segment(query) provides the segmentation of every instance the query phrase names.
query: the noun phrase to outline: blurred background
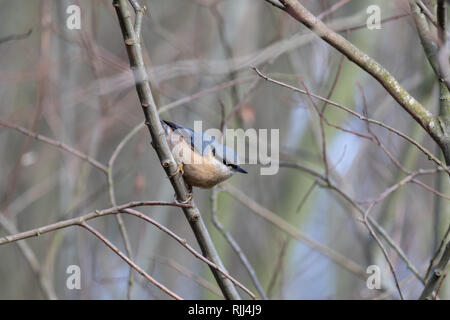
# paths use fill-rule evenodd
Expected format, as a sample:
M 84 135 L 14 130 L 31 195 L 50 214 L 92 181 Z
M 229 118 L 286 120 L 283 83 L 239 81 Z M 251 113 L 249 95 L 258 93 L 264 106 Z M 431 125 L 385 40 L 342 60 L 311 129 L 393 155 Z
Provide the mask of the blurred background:
M 261 297 L 242 261 L 213 223 L 213 199 L 217 204 L 216 217 L 234 239 L 253 268 L 263 290 L 269 299 L 399 299 L 392 274 L 379 246 L 366 228 L 355 205 L 366 210 L 372 201 L 406 177 L 398 164 L 412 172 L 437 166 L 409 142 L 383 128 L 365 122 L 333 106 L 324 108 L 325 123 L 315 108 L 323 109 L 324 103 L 262 79 L 251 69 L 256 66 L 267 76 L 325 97 L 331 96 L 331 100 L 402 131 L 440 158 L 438 146 L 376 81 L 284 12 L 262 0 L 139 0 L 147 9 L 142 26 L 142 45 L 154 95 L 161 117 L 192 128 L 195 120 L 203 120 L 203 128 L 220 128 L 227 117 L 227 128 L 278 129 L 281 166 L 276 175 L 260 175 L 260 165 L 243 165 L 249 175 L 237 175 L 213 190 L 194 189 L 194 197 L 226 268 L 233 276 Z M 137 200 L 174 201 L 174 192 L 150 143 L 148 131 L 142 126 L 143 117 L 115 11 L 110 1 L 0 0 L 0 38 L 16 37 L 0 43 L 0 119 L 69 145 L 106 165 L 119 144 L 133 131 L 115 160 L 113 173 L 116 201 L 121 204 Z M 0 125 L 0 236 L 24 231 L 112 206 L 105 173 L 67 152 Z M 129 266 L 89 232 L 79 227 L 73 226 L 22 241 L 0 245 L 0 299 L 126 299 Z M 301 0 L 304 6 L 389 70 L 413 96 L 436 115 L 439 99 L 438 84 L 426 59 L 409 12 L 408 1 L 363 1 Z M 422 291 L 426 270 L 450 223 L 449 178 L 442 172 L 416 177 L 425 185 L 447 196 L 447 200 L 417 183 L 403 184 L 377 201 L 369 213 L 406 255 L 410 265 L 382 238 L 406 299 L 416 299 Z M 132 216 L 122 215 L 131 242 L 132 260 L 167 287 L 186 299 L 222 299 L 209 267 L 160 230 Z M 195 248 L 199 247 L 181 210 L 173 207 L 144 207 L 138 209 L 172 230 Z M 90 220 L 91 224 L 125 253 L 117 222 L 113 215 Z M 135 272 L 131 299 L 166 299 L 170 298 Z M 381 271 L 381 289 L 372 291 L 366 286 L 367 266 L 378 265 Z M 81 290 L 69 290 L 66 285 L 69 265 L 79 265 L 81 272 Z M 366 26 L 369 5 L 379 5 L 382 21 L 380 29 L 369 30 Z M 68 7 L 74 4 L 81 8 L 81 29 L 67 29 Z M 448 279 L 440 288 L 440 299 L 450 299 L 450 287 Z M 320 178 L 328 175 L 330 184 Z

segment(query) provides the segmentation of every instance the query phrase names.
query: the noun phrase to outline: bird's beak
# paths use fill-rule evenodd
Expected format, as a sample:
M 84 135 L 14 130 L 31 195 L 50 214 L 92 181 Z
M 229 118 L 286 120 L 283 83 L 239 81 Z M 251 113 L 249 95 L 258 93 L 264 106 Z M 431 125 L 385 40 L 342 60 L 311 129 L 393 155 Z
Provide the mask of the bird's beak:
M 236 166 L 235 171 L 242 173 L 247 174 L 248 172 L 240 167 L 241 166 Z

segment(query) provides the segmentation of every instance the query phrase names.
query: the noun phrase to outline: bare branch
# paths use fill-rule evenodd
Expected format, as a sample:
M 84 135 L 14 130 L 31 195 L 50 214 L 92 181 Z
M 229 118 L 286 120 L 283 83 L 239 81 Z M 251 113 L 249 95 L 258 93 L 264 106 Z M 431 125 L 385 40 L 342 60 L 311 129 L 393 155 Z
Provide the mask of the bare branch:
M 32 29 L 30 29 L 26 32 L 21 34 L 17 34 L 11 35 L 1 38 L 0 39 L 0 44 L 10 41 L 23 39 L 28 37 L 32 33 Z
M 365 279 L 367 275 L 365 271 L 361 266 L 332 249 L 325 246 L 312 239 L 299 231 L 297 229 L 269 210 L 261 206 L 255 201 L 251 199 L 242 192 L 229 184 L 223 184 L 219 187 L 226 191 L 233 197 L 245 205 L 255 213 L 267 220 L 281 230 L 285 232 L 292 237 L 300 241 L 305 243 L 325 256 L 329 258 L 340 266 L 361 278 Z
M 36 276 L 40 288 L 43 294 L 46 299 L 55 300 L 57 298 L 52 282 L 46 277 L 40 264 L 34 252 L 25 240 L 17 243 L 20 250 L 25 259 Z M 5 215 L 0 213 L 0 225 L 4 230 L 10 234 L 18 233 L 16 226 L 7 219 Z
M 132 261 L 125 255 L 116 247 L 105 237 L 92 227 L 88 225 L 85 221 L 81 221 L 79 225 L 89 231 L 102 241 L 106 245 L 116 254 L 140 274 L 146 279 L 167 294 L 173 298 L 177 300 L 183 300 L 182 298 L 163 285 L 157 281 L 136 264 Z
M 70 226 L 77 225 L 84 221 L 85 221 L 106 215 L 115 214 L 125 209 L 134 207 L 145 206 L 173 206 L 185 208 L 186 207 L 193 207 L 189 204 L 173 203 L 169 202 L 153 201 L 134 201 L 121 205 L 99 211 L 97 210 L 93 212 L 88 213 L 79 217 L 61 221 L 38 228 L 16 234 L 7 236 L 0 238 L 0 245 L 17 241 L 32 237 L 39 236 L 43 234 Z
M 27 129 L 7 121 L 0 120 L 0 126 L 13 129 L 23 134 L 31 137 L 35 139 L 46 143 L 54 146 L 62 150 L 66 151 L 83 160 L 100 170 L 106 174 L 107 172 L 107 167 L 96 160 L 81 152 L 61 142 L 36 133 L 28 130 Z
M 290 89 L 300 93 L 305 94 L 322 101 L 326 102 L 331 105 L 339 108 L 357 117 L 361 120 L 369 122 L 375 124 L 388 130 L 394 133 L 403 138 L 414 145 L 421 151 L 431 160 L 441 167 L 450 175 L 450 168 L 443 163 L 431 152 L 417 142 L 413 139 L 394 128 L 387 125 L 382 122 L 372 119 L 366 117 L 358 113 L 347 107 L 330 100 L 317 95 L 295 87 L 277 80 L 275 80 L 267 76 L 262 73 L 256 68 L 252 68 L 262 77 L 268 81 Z
M 377 62 L 371 58 L 344 38 L 329 28 L 312 14 L 296 0 L 281 0 L 280 2 L 285 6 L 285 11 L 298 21 L 310 29 L 328 43 L 339 51 L 356 64 L 375 78 L 389 93 L 440 145 L 442 133 L 441 130 L 432 114 L 425 108 L 406 91 L 390 73 Z

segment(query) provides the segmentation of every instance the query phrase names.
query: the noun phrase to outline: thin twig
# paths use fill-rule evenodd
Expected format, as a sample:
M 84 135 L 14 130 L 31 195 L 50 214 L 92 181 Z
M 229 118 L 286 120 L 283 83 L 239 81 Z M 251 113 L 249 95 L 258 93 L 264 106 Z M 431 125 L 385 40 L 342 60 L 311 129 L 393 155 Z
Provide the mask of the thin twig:
M 347 112 L 363 121 L 369 122 L 384 128 L 394 133 L 403 138 L 415 146 L 426 155 L 429 159 L 433 161 L 438 165 L 443 168 L 443 170 L 450 174 L 450 168 L 443 163 L 432 153 L 413 139 L 407 135 L 401 132 L 394 128 L 387 125 L 382 122 L 372 119 L 366 117 L 362 115 L 347 107 L 333 101 L 312 93 L 295 87 L 280 81 L 273 79 L 262 73 L 257 68 L 253 68 L 257 74 L 264 78 L 265 80 L 290 89 L 303 94 L 308 95 L 321 101 L 326 102 L 331 105 L 339 108 Z
M 409 94 L 385 68 L 347 40 L 332 30 L 310 12 L 301 4 L 296 0 L 280 0 L 288 14 L 311 30 L 357 65 L 376 79 L 399 104 L 407 112 L 423 127 L 438 144 L 442 146 L 443 140 L 443 133 L 435 118 L 427 109 Z
M 449 240 L 450 242 L 450 222 L 449 225 L 442 239 L 438 248 L 430 261 L 430 262 L 425 275 L 425 279 L 429 280 L 428 279 L 432 269 L 433 269 L 439 258 L 443 252 L 445 245 Z
M 236 241 L 232 236 L 225 228 L 218 219 L 217 214 L 217 197 L 218 193 L 216 187 L 211 190 L 211 211 L 212 219 L 213 223 L 220 232 L 228 242 L 234 251 L 238 256 L 245 268 L 249 274 L 252 281 L 263 300 L 269 300 L 258 278 L 254 269 L 248 260 L 246 256 Z
M 435 18 L 428 8 L 426 6 L 421 0 L 411 0 L 411 2 L 415 2 L 420 8 L 424 14 L 433 25 L 437 28 L 439 28 Z
M 85 221 L 106 215 L 115 214 L 127 208 L 137 207 L 142 206 L 164 206 L 189 207 L 193 206 L 189 204 L 183 204 L 174 202 L 150 201 L 133 201 L 125 204 L 110 208 L 106 209 L 100 211 L 98 210 L 85 214 L 81 216 L 66 220 L 61 221 L 41 227 L 33 229 L 23 232 L 12 235 L 10 235 L 0 238 L 0 245 L 17 241 L 32 237 L 37 236 L 53 231 L 67 227 L 79 224 L 83 221 Z
M 157 281 L 136 264 L 132 261 L 125 255 L 107 239 L 100 233 L 92 227 L 88 225 L 85 221 L 81 221 L 79 225 L 89 231 L 102 241 L 106 245 L 116 254 L 140 274 L 146 279 L 167 294 L 177 300 L 184 300 L 182 298 L 172 291 Z
M 186 267 L 177 262 L 173 259 L 157 255 L 149 258 L 154 260 L 159 263 L 164 264 L 172 268 L 183 275 L 192 280 L 200 286 L 206 289 L 221 298 L 223 298 L 223 296 L 217 285 L 216 285 L 201 277 L 194 273 Z
M 192 208 L 192 204 L 184 204 L 176 202 L 172 203 L 156 201 L 136 201 L 99 211 L 97 210 L 75 218 L 65 220 L 38 228 L 0 238 L 0 245 L 13 242 L 40 235 L 53 231 L 71 226 L 81 225 L 89 220 L 108 215 L 123 212 L 137 217 L 152 224 L 173 238 L 178 242 L 196 257 L 203 261 L 216 271 L 246 292 L 251 298 L 256 299 L 256 296 L 248 289 L 230 275 L 221 267 L 203 256 L 189 245 L 186 240 L 177 235 L 169 229 L 147 216 L 131 208 L 141 206 L 174 206 L 184 208 Z
M 305 166 L 299 163 L 296 163 L 283 161 L 278 163 L 280 167 L 294 168 L 298 169 L 307 173 L 318 179 L 322 182 L 320 186 L 327 188 L 335 192 L 347 202 L 360 213 L 363 218 L 365 214 L 365 210 L 355 201 L 346 193 L 339 187 L 335 185 L 332 181 L 328 180 L 321 174 L 312 169 Z M 368 221 L 373 225 L 375 229 L 386 241 L 397 253 L 406 264 L 408 269 L 424 284 L 424 279 L 419 273 L 417 269 L 414 265 L 408 258 L 401 248 L 394 241 L 384 229 L 369 215 Z
M 160 114 L 176 107 L 187 103 L 204 96 L 221 90 L 247 82 L 254 80 L 255 76 L 247 76 L 245 77 L 239 78 L 229 81 L 224 82 L 218 85 L 211 88 L 205 89 L 196 93 L 179 99 L 173 102 L 167 104 L 158 109 L 158 113 Z
M 318 15 L 317 16 L 318 19 L 321 20 L 327 16 L 338 10 L 340 8 L 352 0 L 342 0 L 334 4 L 329 8 Z
M 120 142 L 112 154 L 108 162 L 108 170 L 107 175 L 109 188 L 109 195 L 112 206 L 117 206 L 114 187 L 113 171 L 113 167 L 116 159 L 118 155 L 123 148 L 130 139 L 138 132 L 141 127 L 138 125 L 131 130 Z M 119 228 L 125 247 L 126 252 L 129 257 L 133 257 L 132 252 L 131 245 L 126 228 L 120 212 L 115 215 Z M 133 285 L 133 276 L 132 269 L 130 268 L 127 286 L 127 299 L 131 299 L 131 293 Z
M 390 269 L 393 276 L 396 287 L 400 296 L 401 300 L 404 300 L 403 294 L 401 290 L 400 284 L 392 261 L 390 258 L 388 253 L 385 247 L 382 242 L 374 231 L 370 224 L 369 224 L 367 215 L 365 215 L 363 221 L 364 225 L 366 226 L 370 233 L 373 238 L 374 238 L 378 245 L 380 247 L 385 258 L 388 263 Z
M 0 44 L 10 41 L 14 40 L 18 40 L 26 38 L 32 33 L 32 29 L 31 28 L 26 32 L 21 34 L 17 34 L 11 35 L 1 38 L 0 39 Z
M 276 262 L 272 276 L 270 279 L 267 291 L 267 295 L 272 298 L 272 292 L 283 269 L 283 262 L 285 254 L 286 254 L 287 248 L 291 238 L 287 236 L 283 239 L 283 241 L 281 247 L 280 252 L 277 258 L 277 262 Z
M 423 300 L 424 299 L 433 299 L 433 292 L 437 286 L 442 280 L 444 276 L 445 278 L 447 265 L 450 259 L 450 241 L 448 241 L 445 247 L 444 251 L 440 260 L 434 269 L 431 276 L 425 286 L 419 299 Z
M 71 147 L 61 142 L 36 133 L 8 121 L 0 120 L 0 126 L 13 129 L 23 134 L 31 137 L 42 142 L 52 145 L 62 150 L 66 151 L 83 160 L 87 162 L 98 169 L 107 174 L 107 167 L 96 160 L 78 150 Z
M 219 187 L 228 192 L 231 196 L 245 205 L 252 211 L 265 219 L 292 237 L 300 241 L 305 243 L 325 256 L 329 258 L 340 266 L 363 279 L 367 277 L 365 270 L 358 264 L 330 248 L 323 245 L 312 239 L 284 220 L 278 215 L 263 207 L 243 193 L 242 191 L 237 189 L 229 184 L 223 184 Z
M 209 265 L 213 269 L 229 280 L 235 285 L 240 288 L 248 294 L 252 299 L 256 300 L 257 298 L 251 291 L 233 277 L 223 268 L 206 258 L 198 252 L 191 246 L 187 243 L 186 239 L 180 237 L 170 230 L 149 217 L 133 209 L 123 209 L 123 212 L 131 214 L 140 218 L 154 225 L 161 230 L 173 238 L 189 251 L 197 258 Z

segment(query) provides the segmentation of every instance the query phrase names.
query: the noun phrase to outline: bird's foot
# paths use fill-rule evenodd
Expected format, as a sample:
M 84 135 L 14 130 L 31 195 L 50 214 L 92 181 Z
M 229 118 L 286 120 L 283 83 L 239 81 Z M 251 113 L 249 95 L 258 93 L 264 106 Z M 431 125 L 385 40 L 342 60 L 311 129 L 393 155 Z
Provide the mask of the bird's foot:
M 169 179 L 173 178 L 176 174 L 177 175 L 180 171 L 183 176 L 184 174 L 183 163 L 181 163 L 183 162 L 179 163 L 177 169 L 173 174 L 169 176 Z
M 190 203 L 193 199 L 193 191 L 192 186 L 188 185 L 187 188 L 188 186 L 189 194 L 188 192 L 186 200 L 182 201 L 178 200 L 176 196 L 176 194 L 174 194 L 175 202 L 178 203 L 182 204 L 186 204 Z

